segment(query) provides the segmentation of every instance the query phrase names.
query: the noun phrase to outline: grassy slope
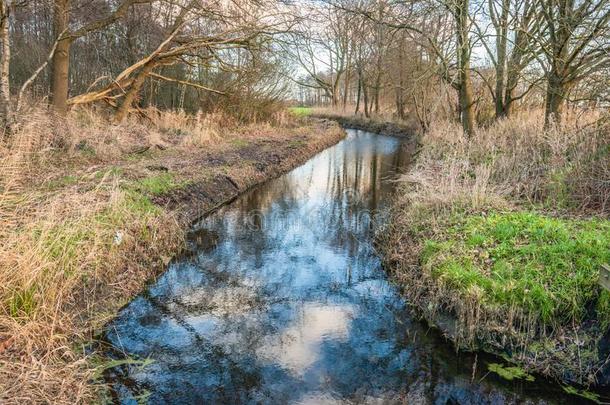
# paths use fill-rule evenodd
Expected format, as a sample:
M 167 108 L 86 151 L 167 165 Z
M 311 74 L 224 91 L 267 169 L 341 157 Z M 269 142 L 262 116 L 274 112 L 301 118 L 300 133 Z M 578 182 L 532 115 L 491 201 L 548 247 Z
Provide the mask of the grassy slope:
M 485 214 L 454 214 L 448 218 L 443 230 L 426 239 L 420 257 L 422 268 L 430 273 L 433 279 L 464 299 L 473 298 L 490 312 L 500 308 L 514 308 L 520 310 L 531 319 L 552 328 L 583 322 L 587 314 L 587 307 L 593 304 L 602 328 L 607 327 L 610 321 L 610 313 L 607 307 L 608 293 L 604 291 L 600 296 L 598 281 L 600 264 L 610 262 L 610 221 L 597 219 L 582 220 L 554 218 L 533 212 L 519 211 L 515 212 L 489 212 Z
M 153 148 L 145 152 L 107 156 L 97 155 L 94 148 L 77 148 L 67 156 L 43 152 L 42 159 L 20 169 L 27 177 L 21 182 L 3 179 L 2 213 L 6 225 L 2 230 L 0 286 L 0 403 L 18 403 L 24 401 L 63 403 L 90 402 L 96 394 L 90 380 L 95 374 L 95 356 L 84 354 L 84 345 L 149 279 L 159 272 L 183 243 L 183 231 L 190 220 L 255 184 L 286 171 L 342 138 L 343 131 L 333 125 L 310 123 L 299 127 L 291 124 L 285 127 L 250 127 L 233 131 L 199 146 L 171 146 L 164 150 Z
M 407 176 L 395 203 L 391 229 L 379 239 L 386 263 L 419 313 L 429 322 L 439 328 L 461 348 L 482 348 L 501 355 L 510 361 L 567 382 L 576 382 L 587 385 L 595 382 L 597 370 L 606 360 L 598 345 L 610 322 L 610 295 L 597 285 L 600 264 L 610 262 L 610 225 L 605 205 L 609 165 L 607 128 L 581 131 L 568 127 L 565 132 L 557 131 L 544 132 L 539 128 L 540 122 L 531 118 L 505 121 L 487 130 L 482 130 L 468 143 L 456 128 L 449 126 L 437 128 L 425 136 L 417 164 Z

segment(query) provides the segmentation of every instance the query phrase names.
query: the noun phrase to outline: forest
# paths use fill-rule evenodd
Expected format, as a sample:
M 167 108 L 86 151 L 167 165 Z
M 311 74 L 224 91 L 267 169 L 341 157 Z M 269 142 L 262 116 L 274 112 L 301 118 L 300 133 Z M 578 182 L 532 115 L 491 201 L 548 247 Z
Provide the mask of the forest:
M 275 205 L 316 204 L 316 182 L 323 182 L 336 210 L 365 228 L 363 216 L 386 206 L 388 213 L 357 246 L 343 245 L 345 257 L 313 266 L 297 260 L 308 240 L 301 227 L 287 226 L 285 232 L 302 241 L 285 252 L 265 255 L 266 244 L 234 248 L 232 269 L 259 268 L 265 260 L 297 262 L 285 271 L 318 273 L 348 266 L 346 289 L 352 288 L 352 259 L 373 256 L 384 270 L 382 278 L 407 305 L 395 319 L 409 313 L 407 332 L 418 321 L 443 339 L 434 356 L 449 347 L 453 356 L 471 356 L 464 396 L 456 403 L 483 403 L 497 393 L 500 402 L 543 401 L 564 398 L 602 403 L 610 399 L 610 280 L 610 196 L 610 0 L 0 0 L 0 403 L 83 403 L 145 401 L 152 403 L 240 403 L 260 401 L 274 403 L 323 403 L 324 384 L 295 398 L 260 392 L 294 393 L 309 386 L 305 371 L 338 384 L 329 395 L 337 403 L 433 403 L 444 398 L 429 382 L 443 377 L 400 377 L 406 386 L 380 382 L 385 391 L 348 390 L 347 378 L 330 366 L 322 371 L 310 364 L 340 364 L 323 356 L 330 351 L 322 337 L 298 350 L 284 342 L 308 338 L 307 329 L 281 341 L 292 362 L 282 366 L 298 383 L 281 380 L 269 389 L 264 366 L 242 365 L 224 345 L 220 362 L 234 362 L 209 379 L 231 376 L 226 389 L 207 387 L 187 398 L 171 396 L 188 388 L 162 385 L 177 378 L 153 352 L 133 353 L 111 341 L 110 326 L 142 296 L 148 297 L 150 285 L 176 269 L 181 253 L 197 246 L 197 255 L 217 255 L 201 240 L 229 240 L 235 229 L 257 228 L 247 241 L 272 239 L 261 224 L 278 220 Z M 203 314 L 223 318 L 216 312 L 249 294 L 228 291 L 219 303 L 193 303 L 184 297 L 167 299 L 159 311 L 201 341 L 199 326 L 182 312 L 211 307 Z M 242 224 L 202 234 L 200 221 L 237 204 L 244 198 L 249 210 Z M 327 212 L 319 215 L 295 211 L 298 218 L 314 217 L 336 245 L 356 232 Z M 148 367 L 164 369 L 168 376 L 155 392 L 155 383 L 117 383 L 118 375 L 137 375 Z M 391 156 L 407 151 L 409 159 L 386 174 L 391 138 L 403 143 Z M 271 360 L 257 344 L 271 337 L 242 341 L 254 363 Z M 301 296 L 298 305 L 319 311 L 304 321 L 328 316 L 330 298 L 312 304 Z M 291 198 L 269 192 L 259 200 L 248 194 L 277 180 Z M 344 324 L 325 338 L 346 344 L 355 332 Z M 229 289 L 244 274 L 213 275 L 208 278 Z M 291 370 L 302 351 L 322 358 Z M 342 169 L 336 157 L 315 163 L 330 150 L 343 150 Z M 343 287 L 344 279 L 320 286 L 329 294 Z M 372 353 L 354 367 L 373 372 Z M 256 282 L 266 286 L 298 281 L 260 279 Z M 379 335 L 398 334 L 390 320 Z M 515 380 L 527 385 L 519 393 L 506 382 Z M 316 247 L 309 256 L 322 261 L 324 249 Z M 350 308 L 349 317 L 354 331 L 358 312 Z M 513 397 L 545 391 L 550 397 Z M 371 289 L 371 299 L 381 299 L 384 293 Z M 250 298 L 255 303 L 287 297 Z M 258 260 L 245 260 L 252 249 Z M 393 192 L 382 194 L 388 181 Z M 200 288 L 199 296 L 215 294 Z M 159 348 L 146 340 L 142 347 Z

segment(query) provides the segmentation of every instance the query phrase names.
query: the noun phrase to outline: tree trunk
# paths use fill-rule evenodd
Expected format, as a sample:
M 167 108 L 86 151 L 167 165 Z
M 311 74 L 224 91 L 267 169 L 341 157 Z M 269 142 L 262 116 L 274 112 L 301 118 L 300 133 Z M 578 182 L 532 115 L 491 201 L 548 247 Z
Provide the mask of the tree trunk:
M 342 104 L 343 102 L 342 108 L 345 112 L 347 103 L 349 88 L 351 77 L 351 65 L 350 67 L 351 62 L 351 58 L 350 53 L 348 53 L 347 58 L 347 63 L 344 81 L 344 90 Z
M 495 111 L 496 118 L 504 117 L 505 107 L 504 103 L 505 99 L 506 83 L 507 44 L 508 36 L 508 16 L 509 2 L 506 0 L 502 0 L 502 10 L 499 20 L 494 20 L 494 24 L 496 25 L 496 35 L 497 33 L 496 44 L 497 53 L 496 68 Z
M 396 92 L 396 113 L 397 117 L 401 120 L 404 120 L 405 113 L 404 110 L 404 103 L 403 99 L 402 90 L 400 87 L 397 87 Z
M 123 121 L 127 116 L 132 106 L 134 101 L 139 93 L 146 79 L 151 72 L 155 66 L 152 62 L 143 67 L 136 77 L 131 86 L 125 95 L 122 103 L 117 110 L 115 114 L 114 121 L 115 123 L 119 123 Z
M 374 90 L 375 88 L 374 95 L 374 110 L 376 114 L 378 114 L 380 109 L 379 104 L 380 81 L 380 76 L 378 76 L 376 80 L 376 84 Z
M 547 81 L 547 87 L 545 105 L 545 127 L 547 128 L 554 124 L 560 124 L 562 119 L 562 114 L 563 106 L 567 97 L 568 88 L 563 82 L 561 77 L 557 73 L 552 71 L 549 74 Z
M 340 92 L 339 83 L 337 82 L 333 85 L 331 95 L 333 109 L 338 107 L 340 97 L 339 92 Z
M 505 35 L 502 39 L 498 38 L 497 49 L 496 83 L 495 100 L 495 108 L 496 118 L 503 117 L 505 108 L 504 104 L 505 96 L 506 56 L 506 39 Z
M 10 99 L 10 41 L 9 22 L 10 8 L 6 1 L 0 0 L 0 37 L 2 54 L 0 58 L 0 117 L 2 125 L 5 129 L 5 135 L 10 128 L 12 120 L 12 111 Z
M 59 41 L 53 57 L 52 65 L 51 88 L 52 105 L 56 113 L 61 116 L 66 116 L 68 107 L 67 104 L 69 89 L 69 58 L 71 39 L 66 38 Z M 56 0 L 55 4 L 53 24 L 53 30 L 56 37 L 67 31 L 69 24 L 69 18 L 70 0 Z
M 405 105 L 403 92 L 404 84 L 404 80 L 403 69 L 404 71 L 403 61 L 405 57 L 404 46 L 405 38 L 403 33 L 400 39 L 399 47 L 398 64 L 398 86 L 396 86 L 396 105 L 397 115 L 399 119 L 403 120 L 405 115 L 404 106 Z
M 375 113 L 378 114 L 380 109 L 379 100 L 379 96 L 381 85 L 381 57 L 378 57 L 377 68 L 377 70 L 375 80 L 374 92 L 373 96 L 374 108 Z
M 362 83 L 363 98 L 364 104 L 364 113 L 366 118 L 370 118 L 370 109 L 369 102 L 368 91 L 366 83 L 363 80 Z
M 504 99 L 503 104 L 502 117 L 510 117 L 513 107 L 514 99 L 514 93 L 519 81 L 519 73 L 511 74 L 511 69 L 508 70 L 506 89 L 505 87 Z
M 361 77 L 361 73 L 359 69 L 358 75 L 357 94 L 356 101 L 355 114 L 356 116 L 359 112 L 360 108 L 361 96 L 362 82 Z
M 470 72 L 468 71 L 462 74 L 462 83 L 460 89 L 459 96 L 461 116 L 461 121 L 464 132 L 468 135 L 472 135 L 475 130 L 474 107 L 472 89 L 470 78 Z
M 545 128 L 549 128 L 553 124 L 557 125 L 561 124 L 562 118 L 562 110 L 569 91 L 566 79 L 568 67 L 565 65 L 569 54 L 567 45 L 563 46 L 554 46 L 551 68 L 547 75 L 547 87 L 545 103 Z M 558 30 L 557 37 L 565 40 L 561 43 L 567 43 L 572 34 L 566 27 L 563 26 Z
M 459 77 L 460 77 L 458 90 L 459 94 L 460 116 L 461 121 L 464 132 L 468 135 L 473 135 L 475 128 L 473 94 L 470 67 L 470 54 L 471 54 L 469 37 L 468 20 L 469 0 L 462 0 L 456 6 L 455 15 L 457 22 L 458 36 L 458 49 Z

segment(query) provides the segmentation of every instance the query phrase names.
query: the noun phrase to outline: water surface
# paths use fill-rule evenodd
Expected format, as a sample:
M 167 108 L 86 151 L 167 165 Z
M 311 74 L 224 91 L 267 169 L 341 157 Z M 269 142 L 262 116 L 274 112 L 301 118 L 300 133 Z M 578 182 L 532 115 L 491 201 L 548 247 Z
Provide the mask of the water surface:
M 347 138 L 284 176 L 261 185 L 197 224 L 189 236 L 189 251 L 172 262 L 166 272 L 142 294 L 125 307 L 107 330 L 106 339 L 119 351 L 130 357 L 153 360 L 144 367 L 136 365 L 117 367 L 108 374 L 117 402 L 130 403 L 146 398 L 151 403 L 275 403 L 316 404 L 351 403 L 555 403 L 565 394 L 546 382 L 506 382 L 487 372 L 487 362 L 498 361 L 482 355 L 456 354 L 449 343 L 409 316 L 404 299 L 386 277 L 372 244 L 373 230 L 382 231 L 388 198 L 395 184 L 392 180 L 407 166 L 409 154 L 400 139 L 349 130 Z

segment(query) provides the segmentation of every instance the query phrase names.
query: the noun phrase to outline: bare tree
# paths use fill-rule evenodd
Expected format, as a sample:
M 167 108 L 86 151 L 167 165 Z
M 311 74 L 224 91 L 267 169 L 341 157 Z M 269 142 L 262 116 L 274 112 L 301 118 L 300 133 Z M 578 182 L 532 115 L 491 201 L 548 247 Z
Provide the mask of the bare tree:
M 12 111 L 10 97 L 10 60 L 11 56 L 10 44 L 9 21 L 11 10 L 11 5 L 8 0 L 0 0 L 0 31 L 1 51 L 2 53 L 0 57 L 0 117 L 3 127 L 6 128 L 12 120 Z
M 520 94 L 516 94 L 518 85 L 524 81 L 524 69 L 539 56 L 540 50 L 534 39 L 542 34 L 543 22 L 541 8 L 536 1 L 528 0 L 488 0 L 487 12 L 495 33 L 491 37 L 495 40 L 492 45 L 488 39 L 488 35 L 477 26 L 478 35 L 490 58 L 495 70 L 495 86 L 488 84 L 494 100 L 496 119 L 510 115 L 514 102 L 524 97 L 539 80 L 534 79 L 529 82 Z
M 542 0 L 541 4 L 543 16 L 546 23 L 546 35 L 534 37 L 539 45 L 546 60 L 541 63 L 545 71 L 547 82 L 545 106 L 545 121 L 548 127 L 552 122 L 561 123 L 562 110 L 571 90 L 584 78 L 600 70 L 609 66 L 610 60 L 609 23 L 610 19 L 610 0 Z
M 52 66 L 51 88 L 50 92 L 52 96 L 53 106 L 56 112 L 60 115 L 67 114 L 69 89 L 70 48 L 72 43 L 76 40 L 90 33 L 103 28 L 115 22 L 123 16 L 124 16 L 130 7 L 136 4 L 150 3 L 153 0 L 123 0 L 116 9 L 106 16 L 92 21 L 74 30 L 70 27 L 71 0 L 54 0 L 53 30 L 56 37 L 61 37 L 53 57 Z
M 127 116 L 147 79 L 150 78 L 221 95 L 226 94 L 222 90 L 211 88 L 202 84 L 193 76 L 183 79 L 167 76 L 155 70 L 182 64 L 192 67 L 213 66 L 219 70 L 245 72 L 245 66 L 239 58 L 235 67 L 230 60 L 232 51 L 241 50 L 252 52 L 260 51 L 264 44 L 262 38 L 286 31 L 286 23 L 281 12 L 274 13 L 267 7 L 258 7 L 256 11 L 265 10 L 266 16 L 262 17 L 254 11 L 245 17 L 243 8 L 222 7 L 202 5 L 193 1 L 167 14 L 174 17 L 162 40 L 153 51 L 124 69 L 112 79 L 100 78 L 94 89 L 66 100 L 68 105 L 86 104 L 103 100 L 116 108 L 115 121 L 120 122 Z M 209 34 L 198 24 L 202 18 L 208 18 L 208 22 L 217 28 L 216 32 Z M 235 13 L 240 13 L 240 18 L 236 17 Z
M 22 84 L 17 94 L 15 102 L 13 102 L 11 95 L 11 74 L 10 70 L 11 62 L 11 41 L 10 22 L 12 17 L 12 13 L 16 4 L 8 0 L 0 0 L 0 47 L 1 51 L 0 60 L 0 120 L 4 130 L 4 138 L 11 132 L 15 123 L 15 115 L 22 111 L 22 102 L 25 92 L 47 65 L 53 56 L 58 46 L 59 38 L 55 41 L 47 57 Z M 24 4 L 17 4 L 22 6 Z
M 337 106 L 341 98 L 340 93 L 342 79 L 347 70 L 350 41 L 350 34 L 351 20 L 349 15 L 340 11 L 328 3 L 311 7 L 304 7 L 301 12 L 299 25 L 287 37 L 285 51 L 298 67 L 304 71 L 310 80 L 306 81 L 296 81 L 303 86 L 311 86 L 322 90 L 333 106 Z

